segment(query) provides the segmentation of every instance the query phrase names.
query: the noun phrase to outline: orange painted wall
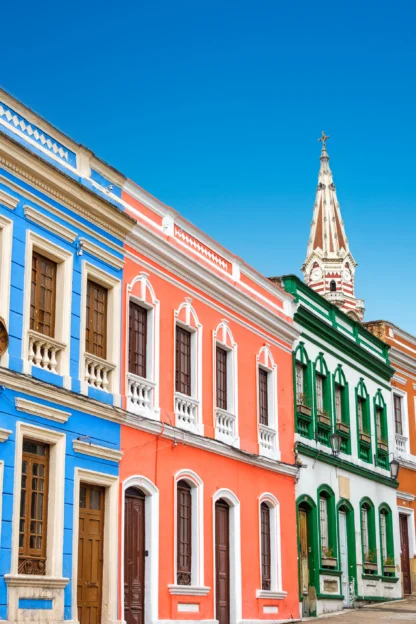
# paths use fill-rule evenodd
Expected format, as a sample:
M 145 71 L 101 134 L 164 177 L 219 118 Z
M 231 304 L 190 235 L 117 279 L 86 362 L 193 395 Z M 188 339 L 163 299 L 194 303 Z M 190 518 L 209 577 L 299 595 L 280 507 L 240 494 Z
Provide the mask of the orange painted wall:
M 124 453 L 120 468 L 120 481 L 137 474 L 147 477 L 158 487 L 160 500 L 159 619 L 214 619 L 213 536 L 213 496 L 219 488 L 228 488 L 239 498 L 241 511 L 242 612 L 243 619 L 284 619 L 298 616 L 298 592 L 295 495 L 293 478 L 277 474 L 179 443 L 175 446 L 174 442 L 122 426 L 121 447 Z M 204 583 L 212 589 L 207 596 L 170 596 L 167 585 L 174 583 L 174 474 L 182 469 L 190 469 L 197 473 L 204 483 Z M 289 595 L 283 600 L 256 599 L 256 590 L 260 589 L 259 497 L 266 492 L 272 493 L 279 499 L 281 521 L 282 587 Z M 177 613 L 177 602 L 199 603 L 199 613 Z M 263 605 L 277 605 L 280 612 L 271 616 L 263 613 Z
M 124 454 L 120 466 L 120 506 L 122 502 L 122 482 L 132 475 L 143 475 L 157 486 L 160 498 L 159 547 L 159 619 L 214 619 L 213 516 L 213 496 L 218 489 L 228 488 L 239 498 L 241 513 L 242 607 L 242 619 L 284 619 L 298 616 L 298 587 L 295 488 L 294 478 L 201 449 L 184 445 L 178 429 L 177 445 L 167 438 L 122 425 L 121 448 Z M 178 275 L 144 256 L 140 251 L 126 247 L 126 263 L 124 269 L 122 330 L 127 337 L 127 286 L 142 272 L 146 273 L 160 304 L 160 393 L 161 422 L 175 425 L 174 404 L 174 380 L 175 312 L 188 296 L 202 326 L 202 408 L 205 437 L 214 438 L 214 350 L 213 333 L 223 319 L 227 320 L 238 349 L 238 409 L 240 449 L 258 455 L 257 356 L 264 345 L 268 344 L 278 371 L 278 426 L 281 461 L 293 464 L 294 437 L 292 359 L 291 347 L 233 310 L 232 300 L 227 307 L 215 300 L 209 292 L 202 292 Z M 207 596 L 170 596 L 168 585 L 174 583 L 174 503 L 175 473 L 185 469 L 193 470 L 204 483 L 204 583 L 212 589 Z M 259 496 L 267 492 L 273 494 L 280 503 L 282 589 L 288 593 L 284 600 L 256 598 L 256 591 L 261 588 L 260 561 Z M 177 612 L 177 602 L 199 602 L 199 613 Z M 127 377 L 127 340 L 123 341 L 122 380 Z M 279 613 L 263 614 L 264 605 L 278 607 Z M 126 408 L 126 386 L 122 381 L 121 392 Z M 130 292 L 139 296 L 139 283 Z M 123 591 L 119 592 L 119 604 L 123 602 Z M 276 297 L 280 309 L 282 302 Z

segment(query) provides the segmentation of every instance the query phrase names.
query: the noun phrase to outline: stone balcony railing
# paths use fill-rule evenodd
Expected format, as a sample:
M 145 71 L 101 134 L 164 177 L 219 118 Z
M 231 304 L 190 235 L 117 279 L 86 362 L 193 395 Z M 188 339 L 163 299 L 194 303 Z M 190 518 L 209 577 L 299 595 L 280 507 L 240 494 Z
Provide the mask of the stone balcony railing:
M 127 373 L 127 407 L 128 411 L 142 415 L 149 416 L 153 413 L 154 403 L 154 392 L 156 385 L 155 383 L 149 380 L 133 374 L 134 373 Z
M 95 355 L 86 352 L 85 357 L 85 381 L 90 386 L 104 391 L 108 391 L 111 380 L 111 372 L 115 369 L 115 365 Z
M 199 401 L 187 395 L 177 392 L 176 391 L 174 400 L 175 406 L 176 425 L 177 426 L 190 431 L 197 431 Z
M 33 330 L 29 330 L 28 333 L 29 346 L 28 353 L 28 360 L 33 365 L 56 374 L 60 374 L 60 355 L 67 345 Z
M 396 452 L 399 456 L 407 453 L 407 446 L 408 438 L 402 435 L 396 433 L 395 436 L 396 448 Z
M 215 413 L 215 435 L 216 439 L 224 442 L 231 445 L 236 445 L 236 416 L 230 412 L 227 411 L 220 408 L 216 408 Z
M 259 445 L 260 455 L 273 456 L 276 452 L 276 431 L 273 429 L 263 424 L 259 424 Z

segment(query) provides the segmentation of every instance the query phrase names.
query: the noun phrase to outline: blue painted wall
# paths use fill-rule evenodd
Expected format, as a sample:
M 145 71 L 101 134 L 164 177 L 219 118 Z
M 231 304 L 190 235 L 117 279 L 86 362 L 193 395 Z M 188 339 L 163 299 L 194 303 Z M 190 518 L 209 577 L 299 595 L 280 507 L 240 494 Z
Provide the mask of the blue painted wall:
M 104 263 L 84 250 L 82 256 L 76 255 L 76 243 L 69 243 L 45 228 L 41 227 L 26 219 L 23 205 L 30 206 L 116 256 L 123 257 L 122 242 L 102 228 L 75 213 L 0 167 L 0 188 L 20 201 L 13 211 L 0 202 L 0 214 L 13 221 L 9 323 L 9 369 L 20 374 L 23 369 L 22 353 L 23 325 L 26 236 L 28 229 L 63 249 L 73 254 L 72 301 L 57 302 L 57 314 L 61 305 L 71 305 L 70 365 L 71 391 L 79 394 L 81 299 L 81 280 L 82 262 L 86 261 L 122 281 L 122 272 Z M 0 444 L 0 461 L 4 461 L 4 479 L 2 495 L 2 507 L 0 553 L 0 620 L 7 619 L 7 588 L 3 576 L 11 571 L 11 543 L 14 483 L 16 426 L 18 421 L 26 422 L 50 429 L 58 430 L 66 435 L 63 561 L 62 577 L 72 577 L 72 556 L 74 473 L 76 467 L 113 475 L 119 474 L 117 463 L 73 452 L 73 440 L 85 435 L 92 443 L 113 449 L 120 449 L 120 427 L 117 423 L 93 416 L 88 413 L 87 403 L 85 412 L 63 408 L 72 414 L 65 424 L 16 411 L 15 397 L 21 397 L 59 409 L 61 405 L 54 403 L 48 403 L 5 387 L 0 389 L 0 428 L 7 429 L 12 432 L 8 440 Z M 62 163 L 45 154 L 45 143 L 33 138 L 36 127 L 19 115 L 15 115 L 14 121 L 5 114 L 6 108 L 0 103 L 0 119 L 8 121 L 10 128 L 0 127 L 1 131 L 9 135 L 45 160 L 100 196 L 104 193 L 89 180 L 82 179 L 67 166 L 76 168 L 77 155 L 45 133 L 43 138 L 54 146 L 51 150 L 56 157 L 61 149 L 66 155 L 60 157 Z M 32 366 L 32 376 L 48 384 L 63 387 L 62 376 Z M 78 227 L 56 216 L 37 203 L 41 199 L 77 220 Z M 71 612 L 72 586 L 70 582 L 65 589 L 65 620 L 77 616 Z M 48 609 L 52 607 L 46 601 L 33 601 L 29 604 L 21 600 L 20 609 Z M 106 403 L 112 403 L 113 396 L 100 390 L 89 389 L 90 396 Z M 90 230 L 119 247 L 119 252 L 83 230 L 81 225 L 87 225 Z M 111 183 L 94 170 L 90 179 L 104 188 Z M 16 192 L 16 187 L 10 188 L 9 182 L 32 193 L 30 200 Z M 121 189 L 113 186 L 112 193 L 121 196 Z M 21 134 L 17 136 L 15 129 L 20 128 Z M 28 144 L 28 137 L 34 142 Z

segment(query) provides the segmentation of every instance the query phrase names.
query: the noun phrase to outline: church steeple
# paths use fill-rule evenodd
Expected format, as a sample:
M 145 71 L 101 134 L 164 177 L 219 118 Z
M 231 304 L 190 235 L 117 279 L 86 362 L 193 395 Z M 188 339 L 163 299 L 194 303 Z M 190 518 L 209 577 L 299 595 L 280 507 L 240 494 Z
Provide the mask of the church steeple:
M 319 141 L 322 145 L 317 189 L 306 259 L 302 269 L 306 283 L 317 292 L 358 320 L 362 320 L 364 315 L 364 301 L 355 298 L 355 287 L 354 282 L 356 263 L 350 251 L 346 235 L 330 167 L 326 143 L 330 137 L 323 132 Z

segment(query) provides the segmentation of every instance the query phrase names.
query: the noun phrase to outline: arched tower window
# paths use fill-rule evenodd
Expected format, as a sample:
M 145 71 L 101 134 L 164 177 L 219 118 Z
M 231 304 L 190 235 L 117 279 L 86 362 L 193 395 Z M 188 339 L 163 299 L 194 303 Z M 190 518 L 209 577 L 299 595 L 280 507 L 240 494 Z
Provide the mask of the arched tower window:
M 330 283 L 330 292 L 336 292 L 336 284 L 335 280 L 331 280 Z

